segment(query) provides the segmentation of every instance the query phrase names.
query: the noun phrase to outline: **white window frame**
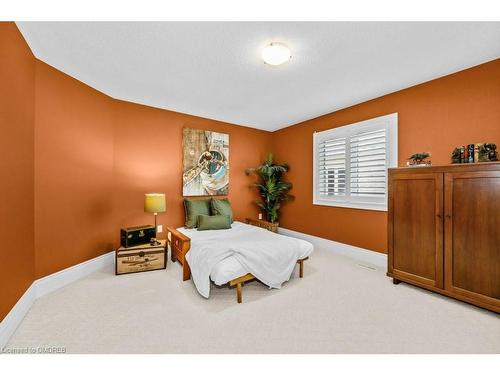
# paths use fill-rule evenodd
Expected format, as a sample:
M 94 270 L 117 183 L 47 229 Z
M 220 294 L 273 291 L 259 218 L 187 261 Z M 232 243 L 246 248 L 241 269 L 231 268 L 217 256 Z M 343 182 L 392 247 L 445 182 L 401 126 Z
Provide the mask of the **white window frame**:
M 385 195 L 378 197 L 359 197 L 347 195 L 345 196 L 322 196 L 318 193 L 319 187 L 318 158 L 319 146 L 325 139 L 346 137 L 346 145 L 348 145 L 350 137 L 359 133 L 368 131 L 386 129 L 387 133 L 386 164 L 386 168 L 398 167 L 398 112 L 386 115 L 320 132 L 313 133 L 313 205 L 320 205 L 382 211 L 387 211 L 388 177 L 387 168 L 385 177 L 386 183 Z M 350 155 L 346 148 L 346 183 L 350 184 L 349 178 L 350 162 Z

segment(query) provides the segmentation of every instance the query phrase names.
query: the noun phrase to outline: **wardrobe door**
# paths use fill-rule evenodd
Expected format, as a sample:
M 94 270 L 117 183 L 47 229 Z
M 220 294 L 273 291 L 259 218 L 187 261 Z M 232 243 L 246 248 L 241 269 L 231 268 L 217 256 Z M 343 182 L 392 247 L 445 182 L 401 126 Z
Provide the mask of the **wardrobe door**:
M 397 280 L 409 281 L 424 286 L 443 288 L 443 173 L 426 173 L 417 171 L 413 173 L 390 174 L 389 183 L 389 273 Z
M 492 306 L 500 307 L 500 171 L 479 171 L 477 172 L 453 172 L 445 174 L 445 285 L 447 290 L 466 298 Z

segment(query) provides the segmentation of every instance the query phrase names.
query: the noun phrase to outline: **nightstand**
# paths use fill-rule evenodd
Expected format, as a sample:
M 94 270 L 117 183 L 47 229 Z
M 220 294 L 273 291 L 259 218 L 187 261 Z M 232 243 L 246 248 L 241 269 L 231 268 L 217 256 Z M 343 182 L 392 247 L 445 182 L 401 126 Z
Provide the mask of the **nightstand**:
M 166 240 L 159 240 L 160 244 L 156 245 L 144 244 L 131 247 L 120 247 L 115 254 L 115 274 L 117 275 L 164 269 L 166 268 L 167 262 L 167 253 Z

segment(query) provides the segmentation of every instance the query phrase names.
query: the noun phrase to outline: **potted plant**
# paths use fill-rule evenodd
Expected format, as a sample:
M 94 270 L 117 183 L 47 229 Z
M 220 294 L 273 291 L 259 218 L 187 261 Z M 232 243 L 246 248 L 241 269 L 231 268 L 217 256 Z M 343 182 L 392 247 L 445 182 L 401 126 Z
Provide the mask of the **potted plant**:
M 283 176 L 289 169 L 288 163 L 278 164 L 274 163 L 272 154 L 269 154 L 263 164 L 255 168 L 250 168 L 245 171 L 247 175 L 255 174 L 259 177 L 259 181 L 253 184 L 258 189 L 261 200 L 254 202 L 259 206 L 269 222 L 276 224 L 279 216 L 279 210 L 281 206 L 281 202 L 289 200 L 294 197 L 288 193 L 292 187 L 292 183 L 282 180 Z
M 411 167 L 424 166 L 431 166 L 431 162 L 426 160 L 428 158 L 432 155 L 431 154 L 427 152 L 423 152 L 419 153 L 416 153 L 412 155 L 408 158 L 409 162 L 407 162 L 407 165 Z

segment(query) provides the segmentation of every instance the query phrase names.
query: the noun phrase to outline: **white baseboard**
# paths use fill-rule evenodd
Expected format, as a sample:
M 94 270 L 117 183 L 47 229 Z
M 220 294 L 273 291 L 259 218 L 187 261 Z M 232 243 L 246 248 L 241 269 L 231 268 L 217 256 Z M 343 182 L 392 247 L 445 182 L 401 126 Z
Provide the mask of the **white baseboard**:
M 86 261 L 36 280 L 32 283 L 36 285 L 36 298 L 39 298 L 53 291 L 63 287 L 86 276 L 107 266 L 114 264 L 115 252 L 111 251 L 98 257 Z
M 302 239 L 311 242 L 316 247 L 322 248 L 353 259 L 365 265 L 374 266 L 379 269 L 386 271 L 387 269 L 387 255 L 373 251 L 342 243 L 322 238 L 284 228 L 279 228 L 278 230 L 280 234 Z
M 30 286 L 7 315 L 0 323 L 0 349 L 5 346 L 37 298 L 39 298 L 51 292 L 61 288 L 90 274 L 103 268 L 114 264 L 115 252 L 112 251 L 100 256 L 68 268 L 36 280 Z
M 17 328 L 24 318 L 36 299 L 36 286 L 33 282 L 31 285 L 17 302 L 4 319 L 0 323 L 0 350 L 5 346 Z

